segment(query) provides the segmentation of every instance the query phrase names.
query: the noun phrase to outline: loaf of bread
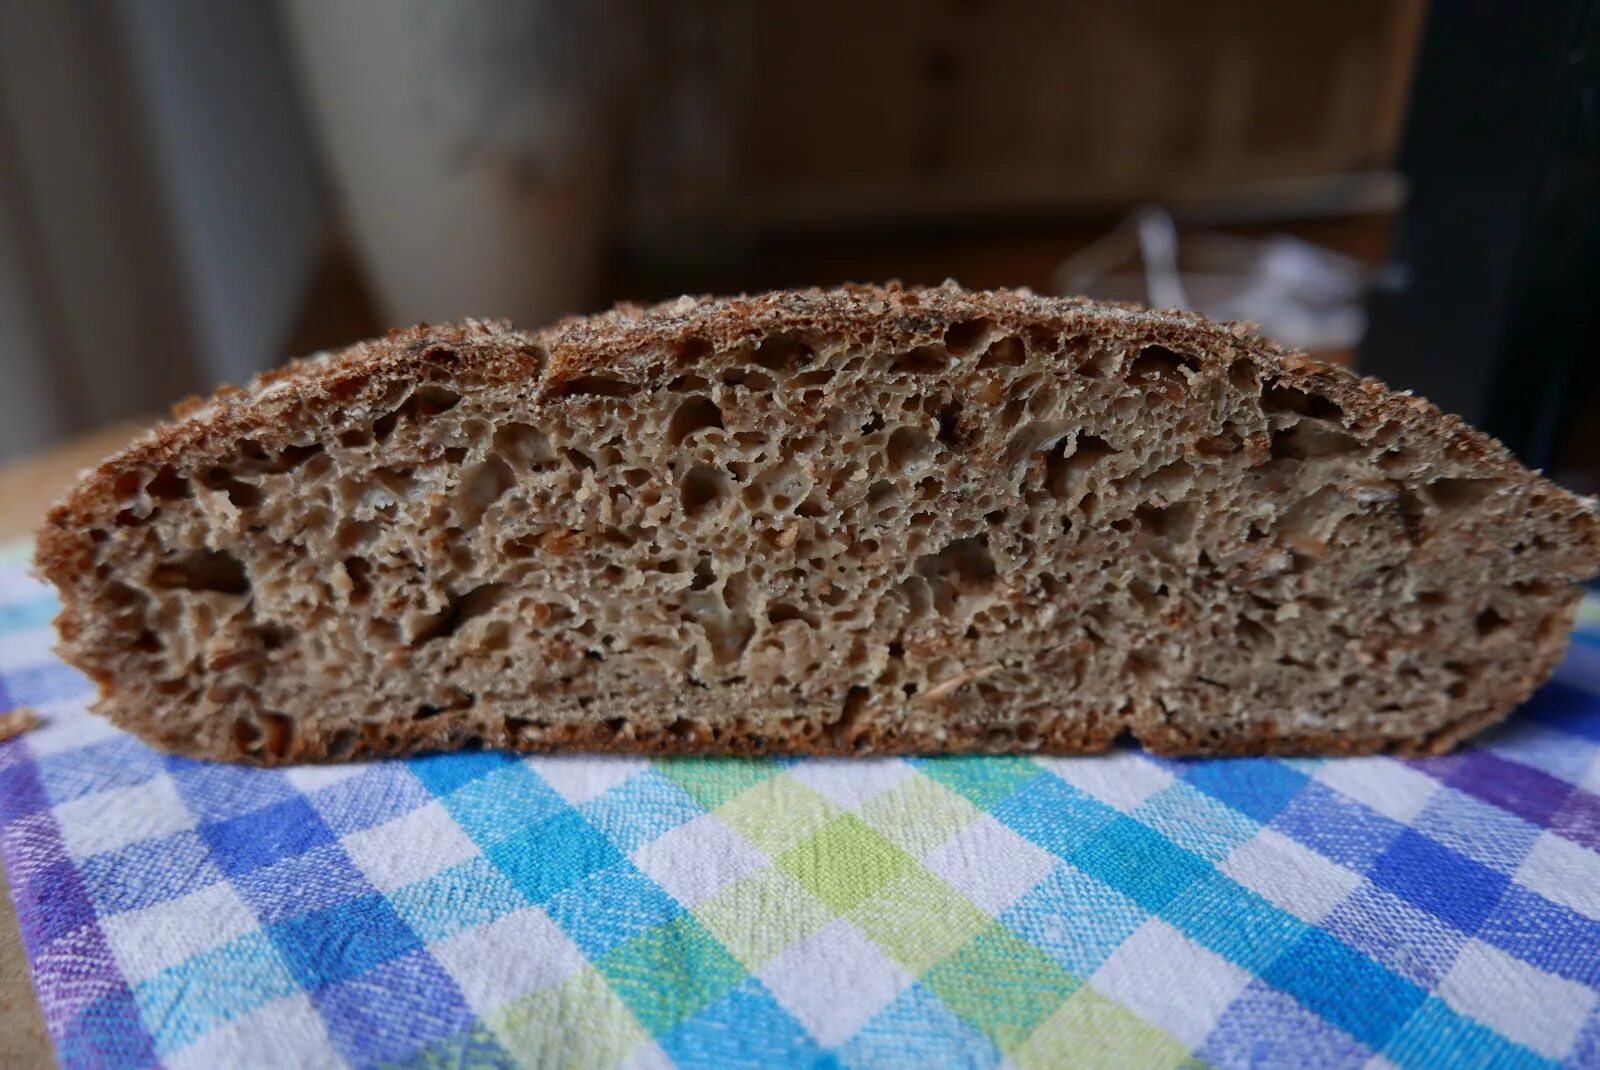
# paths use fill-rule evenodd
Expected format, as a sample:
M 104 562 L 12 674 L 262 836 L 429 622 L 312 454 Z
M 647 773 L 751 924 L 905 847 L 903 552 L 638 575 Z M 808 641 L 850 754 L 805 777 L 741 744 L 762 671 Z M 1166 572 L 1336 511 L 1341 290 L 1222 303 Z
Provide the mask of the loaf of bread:
M 1547 676 L 1563 652 L 1581 580 L 1600 570 L 1600 526 L 1593 506 L 1523 468 L 1496 442 L 1424 402 L 1195 316 L 1004 292 L 971 293 L 949 284 L 934 290 L 851 288 L 625 308 L 529 333 L 489 323 L 417 328 L 298 364 L 196 403 L 89 474 L 50 515 L 38 541 L 38 569 L 60 589 L 62 652 L 99 682 L 104 713 L 149 741 L 189 755 L 272 764 L 472 747 L 658 752 L 845 754 L 1102 750 L 1124 734 L 1166 754 L 1438 752 L 1503 716 Z

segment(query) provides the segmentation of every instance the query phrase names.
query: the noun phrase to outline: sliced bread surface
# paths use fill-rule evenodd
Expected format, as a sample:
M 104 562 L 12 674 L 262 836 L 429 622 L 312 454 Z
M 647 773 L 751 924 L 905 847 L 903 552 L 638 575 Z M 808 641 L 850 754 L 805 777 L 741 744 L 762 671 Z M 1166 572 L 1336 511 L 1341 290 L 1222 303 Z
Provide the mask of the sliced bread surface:
M 1600 527 L 1592 506 L 1523 468 L 1496 442 L 1422 401 L 1197 316 L 948 286 L 927 290 L 861 287 L 630 307 L 528 333 L 485 322 L 413 329 L 289 367 L 198 403 L 90 473 L 47 518 L 36 565 L 61 590 L 61 651 L 101 685 L 100 710 L 147 740 L 189 755 L 272 764 L 479 746 L 705 753 L 1091 752 L 1126 734 L 1171 754 L 1439 752 L 1506 714 L 1549 674 L 1563 652 L 1581 580 L 1600 570 Z

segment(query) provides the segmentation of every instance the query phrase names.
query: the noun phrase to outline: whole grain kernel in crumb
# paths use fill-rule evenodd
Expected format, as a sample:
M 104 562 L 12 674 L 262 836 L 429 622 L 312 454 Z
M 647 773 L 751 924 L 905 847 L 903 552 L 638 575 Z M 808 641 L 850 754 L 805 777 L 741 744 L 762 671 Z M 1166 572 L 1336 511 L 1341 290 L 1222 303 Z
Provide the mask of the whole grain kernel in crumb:
M 0 743 L 12 739 L 37 728 L 41 723 L 39 715 L 33 708 L 22 706 L 0 714 Z

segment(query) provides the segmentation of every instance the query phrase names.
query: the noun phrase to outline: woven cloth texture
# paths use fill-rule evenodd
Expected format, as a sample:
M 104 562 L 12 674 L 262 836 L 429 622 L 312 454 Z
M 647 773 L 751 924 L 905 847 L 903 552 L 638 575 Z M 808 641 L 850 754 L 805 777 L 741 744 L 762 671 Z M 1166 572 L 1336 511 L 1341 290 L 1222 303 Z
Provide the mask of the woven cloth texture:
M 467 753 L 388 762 L 267 772 L 159 754 L 86 712 L 90 685 L 51 654 L 53 602 L 16 548 L 0 556 L 0 710 L 32 705 L 46 725 L 0 747 L 0 845 L 46 1021 L 64 1067 L 378 1066 L 773 1067 L 1600 1066 L 1600 603 L 1589 602 L 1562 673 L 1503 727 L 1448 758 L 1390 759 L 1172 761 L 1129 749 L 1091 758 L 992 757 L 915 760 L 671 760 Z

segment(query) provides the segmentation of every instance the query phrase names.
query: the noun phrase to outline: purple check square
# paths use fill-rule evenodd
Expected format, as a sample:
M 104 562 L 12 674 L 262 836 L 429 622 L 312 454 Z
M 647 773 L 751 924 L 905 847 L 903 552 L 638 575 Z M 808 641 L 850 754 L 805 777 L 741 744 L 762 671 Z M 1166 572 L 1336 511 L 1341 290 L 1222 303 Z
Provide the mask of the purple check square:
M 0 829 L 20 819 L 48 808 L 49 801 L 32 765 L 18 760 L 8 762 L 6 767 L 0 770 Z M 23 753 L 22 748 L 9 744 L 6 748 L 7 753 Z
M 1572 841 L 1593 851 L 1600 852 L 1600 797 L 1582 789 L 1572 793 L 1553 816 L 1550 823 L 1552 830 Z
M 136 1001 L 126 985 L 120 985 L 81 1009 L 55 1041 L 61 1066 L 89 1066 L 111 1070 L 129 1070 L 159 1065 L 150 1035 L 144 1027 Z
M 47 943 L 94 921 L 96 910 L 83 885 L 82 877 L 69 861 L 62 861 L 33 874 L 23 883 L 19 883 L 13 890 L 18 906 L 18 921 L 29 944 Z
M 1502 758 L 1486 751 L 1477 750 L 1434 761 L 1447 764 L 1448 774 L 1443 777 L 1444 783 L 1543 827 L 1574 789 L 1572 785 L 1529 766 Z M 1425 760 L 1421 766 L 1432 774 L 1436 771 Z

